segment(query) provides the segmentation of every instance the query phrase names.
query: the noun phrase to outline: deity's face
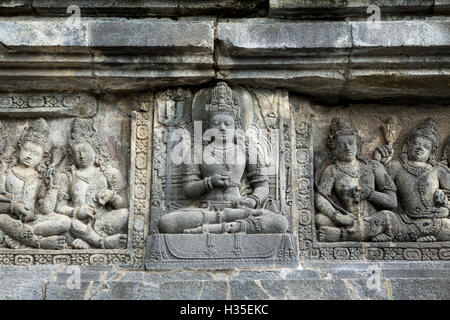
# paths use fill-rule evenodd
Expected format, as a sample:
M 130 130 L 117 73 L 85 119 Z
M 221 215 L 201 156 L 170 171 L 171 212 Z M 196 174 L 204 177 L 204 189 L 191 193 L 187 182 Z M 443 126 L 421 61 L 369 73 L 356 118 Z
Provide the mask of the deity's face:
M 92 147 L 88 142 L 79 142 L 81 143 L 77 143 L 72 146 L 72 153 L 75 163 L 77 167 L 82 169 L 87 168 L 93 166 L 93 165 L 95 161 L 95 152 Z
M 235 122 L 233 116 L 225 113 L 217 113 L 211 116 L 210 123 L 210 129 L 214 130 L 218 130 L 219 132 L 214 134 L 216 141 L 230 141 L 234 137 L 235 131 Z
M 357 151 L 357 138 L 353 135 L 342 135 L 337 137 L 336 142 L 336 147 L 335 151 L 337 159 L 341 162 L 348 162 L 352 161 L 356 159 Z
M 432 141 L 423 137 L 419 136 L 414 136 L 411 140 L 408 146 L 408 159 L 412 161 L 423 162 L 427 162 L 429 159 L 432 151 L 433 143 Z
M 42 161 L 44 154 L 44 150 L 42 146 L 36 143 L 29 141 L 27 141 L 22 145 L 19 156 L 20 163 L 27 167 L 32 168 L 36 167 Z

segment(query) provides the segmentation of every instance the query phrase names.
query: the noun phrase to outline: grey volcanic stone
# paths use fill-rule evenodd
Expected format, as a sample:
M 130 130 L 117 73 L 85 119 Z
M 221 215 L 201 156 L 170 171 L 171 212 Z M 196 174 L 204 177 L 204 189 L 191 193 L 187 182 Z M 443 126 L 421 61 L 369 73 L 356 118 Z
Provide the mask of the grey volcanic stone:
M 0 19 L 0 42 L 9 49 L 17 51 L 45 52 L 66 51 L 73 53 L 79 51 L 90 52 L 94 49 L 113 48 L 115 53 L 123 53 L 122 49 L 128 51 L 136 50 L 149 51 L 154 55 L 164 53 L 179 53 L 188 51 L 195 54 L 199 53 L 212 54 L 214 43 L 213 20 L 196 21 L 161 19 L 139 20 L 117 19 L 81 19 L 78 26 L 67 19 L 35 19 L 19 20 L 15 18 Z
M 334 22 L 313 23 L 303 22 L 287 22 L 273 21 L 265 19 L 251 19 L 249 20 L 234 22 L 223 22 L 219 23 L 217 37 L 223 45 L 225 52 L 235 55 L 244 56 L 264 55 L 269 56 L 274 53 L 281 50 L 287 55 L 294 53 L 298 54 L 307 49 L 316 49 L 320 48 L 323 50 L 345 48 L 351 47 L 351 39 L 350 28 L 346 23 Z
M 214 75 L 214 21 L 210 19 L 191 20 L 183 19 L 176 21 L 169 19 L 149 19 L 143 20 L 82 18 L 79 26 L 61 18 L 43 19 L 20 19 L 11 17 L 0 19 L 0 80 L 0 90 L 11 91 L 18 87 L 24 90 L 71 90 L 75 89 L 95 91 L 124 90 L 146 90 L 155 86 L 198 84 L 210 81 Z
M 422 0 L 392 0 L 388 1 L 382 0 L 371 0 L 347 1 L 325 0 L 321 1 L 307 0 L 270 0 L 270 12 L 272 16 L 281 17 L 296 17 L 323 18 L 325 17 L 334 18 L 354 16 L 368 16 L 372 13 L 367 13 L 367 10 L 370 5 L 375 5 L 379 7 L 383 16 L 391 14 L 415 14 L 420 15 L 448 11 L 448 4 L 447 0 L 442 1 Z
M 198 0 L 194 1 L 190 0 L 124 0 L 120 1 L 108 0 L 98 0 L 94 1 L 84 0 L 34 0 L 32 4 L 38 15 L 45 15 L 49 14 L 56 15 L 65 15 L 67 6 L 75 5 L 81 8 L 83 16 L 134 16 L 138 17 L 143 16 L 174 16 L 192 14 L 221 14 L 225 11 L 226 12 L 242 14 L 249 14 L 253 12 L 262 4 L 267 0 Z
M 268 87 L 285 87 L 301 94 L 312 95 L 326 103 L 347 99 L 357 100 L 393 98 L 416 102 L 420 99 L 427 101 L 434 100 L 444 102 L 450 95 L 447 84 L 450 76 L 446 71 L 450 65 L 448 56 L 450 24 L 446 19 L 382 21 L 379 29 L 365 21 L 335 22 L 282 21 L 273 19 L 249 19 L 230 22 L 219 22 L 217 37 L 219 41 L 218 68 L 217 76 L 222 79 L 245 85 Z
M 357 262 L 304 262 L 296 269 L 282 269 L 276 270 L 264 269 L 225 271 L 153 271 L 149 272 L 121 270 L 114 267 L 80 267 L 80 283 L 74 286 L 73 271 L 64 265 L 17 267 L 1 266 L 0 299 L 45 299 L 49 300 L 60 299 L 130 299 L 157 300 L 161 299 L 188 300 L 200 300 L 217 299 L 221 300 L 276 299 L 450 299 L 449 279 L 450 262 L 387 262 L 379 263 Z M 378 287 L 368 286 L 369 267 L 379 266 L 381 278 Z

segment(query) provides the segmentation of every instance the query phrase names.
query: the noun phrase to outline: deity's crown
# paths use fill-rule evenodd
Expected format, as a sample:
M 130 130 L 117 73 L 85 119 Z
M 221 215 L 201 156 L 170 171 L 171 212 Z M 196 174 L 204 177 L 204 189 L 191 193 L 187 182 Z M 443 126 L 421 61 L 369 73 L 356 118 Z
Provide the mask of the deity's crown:
M 414 129 L 408 134 L 408 138 L 411 138 L 416 136 L 420 136 L 430 140 L 434 143 L 434 146 L 436 146 L 438 142 L 437 127 L 436 120 L 433 118 L 426 118 L 420 125 Z
M 219 113 L 226 113 L 232 115 L 236 122 L 240 120 L 240 109 L 238 105 L 233 98 L 233 94 L 232 90 L 227 83 L 223 82 L 219 82 L 212 90 L 212 98 L 211 103 L 206 105 L 205 108 L 206 113 L 205 116 L 209 119 L 212 114 Z
M 48 152 L 50 148 L 49 139 L 48 134 L 49 136 L 49 128 L 45 119 L 39 118 L 31 123 L 24 136 L 22 141 L 23 143 L 28 141 L 33 142 L 39 145 L 43 148 L 45 152 Z
M 78 140 L 82 138 L 88 139 L 89 140 L 93 137 L 95 133 L 91 123 L 88 119 L 75 119 L 73 126 L 72 133 L 71 135 L 73 140 Z
M 339 136 L 346 135 L 351 135 L 358 136 L 358 132 L 350 126 L 340 118 L 333 118 L 332 121 L 330 129 L 329 138 L 334 139 Z

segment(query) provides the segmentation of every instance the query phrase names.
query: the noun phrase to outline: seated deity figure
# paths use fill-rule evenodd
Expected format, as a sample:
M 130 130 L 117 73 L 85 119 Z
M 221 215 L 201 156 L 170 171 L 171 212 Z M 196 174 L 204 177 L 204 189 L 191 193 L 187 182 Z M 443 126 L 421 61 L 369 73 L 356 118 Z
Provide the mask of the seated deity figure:
M 206 130 L 203 145 L 203 156 L 201 164 L 185 164 L 184 169 L 185 174 L 183 188 L 183 192 L 188 199 L 202 199 L 201 206 L 180 209 L 163 215 L 158 222 L 159 233 L 169 233 L 174 234 L 185 233 L 189 234 L 204 233 L 242 233 L 253 234 L 286 233 L 288 228 L 288 222 L 286 216 L 262 208 L 269 193 L 268 181 L 261 171 L 261 166 L 258 161 L 249 161 L 249 145 L 242 136 L 238 134 L 243 122 L 241 109 L 233 95 L 232 89 L 225 82 L 220 82 L 212 90 L 212 96 L 211 103 L 201 107 L 203 112 L 203 126 Z M 252 193 L 247 196 L 241 196 L 240 187 L 245 174 L 251 186 Z M 208 139 L 208 132 L 214 132 Z
M 328 138 L 329 156 L 332 163 L 322 173 L 316 192 L 316 226 L 318 230 L 318 239 L 325 242 L 346 241 L 390 241 L 393 237 L 395 232 L 391 228 L 389 222 L 394 215 L 391 211 L 397 207 L 396 189 L 395 185 L 383 166 L 377 161 L 361 158 L 362 141 L 356 130 L 350 127 L 340 119 L 333 119 Z
M 100 138 L 88 120 L 75 119 L 68 152 L 75 165 L 61 173 L 59 187 L 58 199 L 55 211 L 72 218 L 70 232 L 66 233 L 68 243 L 75 249 L 85 249 L 93 247 L 110 249 L 126 247 L 127 237 L 128 214 L 126 192 L 126 184 L 119 170 L 108 164 L 108 157 L 103 150 Z
M 17 164 L 10 164 L 9 168 L 3 167 L 0 176 L 0 229 L 4 234 L 7 245 L 12 248 L 29 247 L 48 249 L 63 249 L 65 245 L 65 239 L 63 235 L 70 227 L 71 221 L 68 217 L 54 213 L 52 209 L 52 198 L 51 193 L 56 187 L 52 179 L 48 191 L 45 181 L 45 163 L 50 148 L 48 134 L 48 125 L 44 119 L 38 119 L 32 123 L 19 143 Z
M 400 158 L 392 161 L 387 160 L 387 170 L 397 186 L 400 205 L 398 216 L 398 240 L 403 241 L 417 241 L 426 242 L 450 240 L 450 229 L 449 208 L 447 195 L 450 188 L 450 170 L 445 166 L 439 163 L 435 159 L 438 148 L 437 127 L 434 119 L 428 118 L 408 134 Z M 387 152 L 386 147 L 383 152 Z

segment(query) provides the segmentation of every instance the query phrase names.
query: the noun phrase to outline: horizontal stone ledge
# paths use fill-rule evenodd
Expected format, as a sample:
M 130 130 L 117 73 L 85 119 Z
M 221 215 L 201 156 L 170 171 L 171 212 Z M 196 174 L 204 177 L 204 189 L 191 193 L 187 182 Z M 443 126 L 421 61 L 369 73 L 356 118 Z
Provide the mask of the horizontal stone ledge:
M 142 17 L 173 16 L 192 14 L 216 14 L 231 13 L 244 15 L 253 13 L 259 9 L 262 5 L 266 6 L 267 0 L 150 0 L 123 0 L 119 1 L 111 0 L 16 0 L 12 1 L 0 1 L 0 13 L 7 14 L 15 14 L 57 16 L 70 15 L 67 11 L 70 6 L 76 6 L 80 8 L 81 16 L 109 16 Z
M 218 41 L 217 77 L 238 84 L 271 87 L 284 87 L 298 93 L 316 97 L 326 103 L 342 100 L 387 99 L 393 98 L 407 100 L 426 99 L 441 100 L 448 99 L 450 93 L 448 89 L 450 62 L 450 21 L 442 20 L 422 20 L 381 22 L 379 29 L 373 29 L 364 22 L 359 21 L 343 22 L 289 22 L 273 19 L 253 19 L 218 23 Z
M 224 70 L 217 73 L 218 78 L 237 85 L 244 85 L 254 87 L 263 87 L 272 88 L 276 87 L 285 88 L 292 92 L 310 97 L 315 102 L 337 104 L 346 101 L 383 100 L 390 103 L 394 100 L 398 103 L 448 103 L 450 96 L 448 85 L 450 81 L 450 69 L 411 69 L 386 70 L 372 69 L 356 69 L 336 68 L 332 70 L 270 70 L 266 69 L 252 70 Z
M 362 21 L 340 22 L 288 22 L 272 19 L 250 19 L 228 22 L 219 22 L 217 37 L 221 44 L 221 55 L 235 57 L 253 57 L 257 56 L 268 57 L 287 57 L 314 54 L 320 56 L 327 56 L 330 52 L 351 53 L 357 53 L 361 51 L 367 54 L 371 48 L 375 53 L 379 53 L 381 49 L 391 53 L 406 53 L 409 48 L 411 52 L 418 53 L 417 48 L 423 48 L 425 52 L 441 48 L 448 53 L 450 46 L 450 20 L 381 21 L 378 25 Z M 393 51 L 399 49 L 403 51 Z
M 88 18 L 82 18 L 78 21 L 72 18 L 66 19 L 61 18 L 41 19 L 33 18 L 29 19 L 3 18 L 0 21 L 0 43 L 8 50 L 16 52 L 50 52 L 85 53 L 97 50 L 104 52 L 112 51 L 116 54 L 125 53 L 146 53 L 154 55 L 163 54 L 172 55 L 186 52 L 193 55 L 204 54 L 212 55 L 214 48 L 214 21 L 210 19 L 194 21 L 190 20 L 150 19 L 140 20 L 136 19 L 132 20 L 120 18 L 113 19 L 103 18 L 96 19 Z
M 213 80 L 215 75 L 214 70 L 200 70 L 196 69 L 182 70 L 140 70 L 136 71 L 126 70 L 121 71 L 82 69 L 35 69 L 30 70 L 4 69 L 0 69 L 0 91 L 11 92 L 34 91 L 51 91 L 74 90 L 87 91 L 96 93 L 130 91 L 141 91 L 150 90 L 156 88 L 164 88 L 176 86 L 183 86 L 200 85 L 208 83 Z
M 373 14 L 373 11 L 367 12 L 370 5 L 375 5 L 379 7 L 381 16 L 386 15 L 404 14 L 419 15 L 433 15 L 437 14 L 450 13 L 450 0 L 388 0 L 370 0 L 348 1 L 324 0 L 319 1 L 313 0 L 270 0 L 270 15 L 274 17 L 291 17 L 314 18 L 347 18 L 351 16 L 368 17 Z
M 449 262 L 436 261 L 424 262 L 346 262 L 303 262 L 299 268 L 277 270 L 271 269 L 235 270 L 231 272 L 215 271 L 185 271 L 157 272 L 129 271 L 112 267 L 93 267 L 57 265 L 47 266 L 41 265 L 24 267 L 18 266 L 0 266 L 1 277 L 0 288 L 0 299 L 44 299 L 48 300 L 59 299 L 138 299 L 147 300 L 170 299 L 202 300 L 211 299 L 234 299 L 238 300 L 251 299 L 263 300 L 270 299 L 448 299 L 450 295 L 448 288 L 450 283 Z M 380 286 L 376 289 L 368 286 L 368 278 L 378 269 L 380 277 Z M 74 283 L 74 275 L 77 267 L 79 268 L 80 282 Z

